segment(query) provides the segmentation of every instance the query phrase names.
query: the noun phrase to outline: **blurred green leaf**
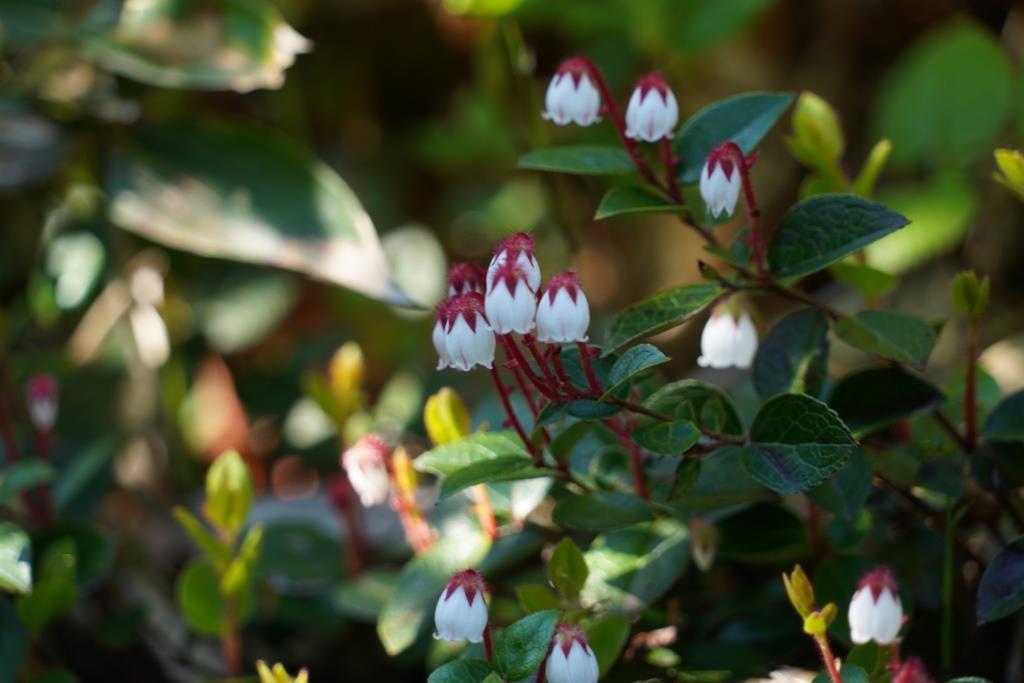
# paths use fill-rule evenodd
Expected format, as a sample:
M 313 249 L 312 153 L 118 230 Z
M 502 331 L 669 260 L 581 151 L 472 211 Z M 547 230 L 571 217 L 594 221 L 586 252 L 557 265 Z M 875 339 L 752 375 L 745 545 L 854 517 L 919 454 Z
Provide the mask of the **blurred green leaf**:
M 110 435 L 99 439 L 89 444 L 75 455 L 58 473 L 52 489 L 54 501 L 60 510 L 66 510 L 96 482 L 109 467 L 114 456 L 119 442 L 117 436 Z
M 190 537 L 207 556 L 218 570 L 222 570 L 227 564 L 233 550 L 226 545 L 204 526 L 202 522 L 181 506 L 176 506 L 172 511 L 175 518 Z
M 828 402 L 831 408 L 835 410 L 855 435 L 860 436 L 916 414 L 933 410 L 943 403 L 945 399 L 941 391 L 929 382 L 900 368 L 888 366 L 868 369 L 852 373 L 842 378 L 834 388 Z
M 606 400 L 614 394 L 617 390 L 640 374 L 651 368 L 671 360 L 655 346 L 648 344 L 639 344 L 628 349 L 617 359 L 609 371 L 607 380 L 604 384 L 605 389 L 599 400 Z
M 602 198 L 595 212 L 594 220 L 601 220 L 616 216 L 641 213 L 657 213 L 680 212 L 686 211 L 686 207 L 666 199 L 658 193 L 644 187 L 628 185 L 615 187 L 608 190 Z
M 24 531 L 14 524 L 9 522 L 2 522 L 0 526 L 0 589 L 16 593 L 29 593 L 32 589 L 31 547 L 28 536 Z
M 222 594 L 229 599 L 238 596 L 252 587 L 254 576 L 254 571 L 259 561 L 262 546 L 263 526 L 254 526 L 248 530 L 240 546 L 237 554 L 228 565 L 220 580 L 220 589 Z
M 108 535 L 101 532 L 91 523 L 68 519 L 63 519 L 34 535 L 34 545 L 37 555 L 43 556 L 52 545 L 69 541 L 74 544 L 76 579 L 79 586 L 86 587 L 94 585 L 107 574 L 113 564 L 115 557 L 115 549 L 114 544 Z
M 845 147 L 844 133 L 836 111 L 826 100 L 810 91 L 805 91 L 800 94 L 793 111 L 792 118 L 793 135 L 786 139 L 787 144 L 796 158 L 808 166 L 826 173 L 837 169 Z
M 122 12 L 123 0 L 99 0 L 84 8 L 81 4 L 69 3 L 65 0 L 34 0 L 30 3 L 17 0 L 2 0 L 0 4 L 0 23 L 3 27 L 5 40 L 19 46 L 38 44 L 39 39 L 79 39 L 106 34 L 115 26 Z
M 693 317 L 723 294 L 723 290 L 715 285 L 701 284 L 679 286 L 664 290 L 649 298 L 633 304 L 622 311 L 612 322 L 605 348 L 605 353 L 610 353 L 638 340 L 679 325 Z
M 576 174 L 599 175 L 620 175 L 636 173 L 636 168 L 627 152 L 620 147 L 588 145 L 533 150 L 519 158 L 518 168 L 543 171 Z
M 195 306 L 199 326 L 212 349 L 223 354 L 231 354 L 244 351 L 256 345 L 280 325 L 293 308 L 299 296 L 299 283 L 295 277 L 282 273 L 251 268 L 233 268 L 219 274 L 215 287 L 204 289 L 202 297 Z
M 544 610 L 559 609 L 560 603 L 558 595 L 547 586 L 536 584 L 520 584 L 515 587 L 516 596 L 519 604 L 526 613 L 530 614 Z
M 588 569 L 583 554 L 571 539 L 567 537 L 562 539 L 555 548 L 547 564 L 547 572 L 551 581 L 561 594 L 567 598 L 572 599 L 577 596 L 585 583 L 588 573 Z
M 777 323 L 758 346 L 752 371 L 754 385 L 762 398 L 766 399 L 782 393 L 805 393 L 818 397 L 827 376 L 828 346 L 827 336 L 829 328 L 828 321 L 824 314 L 816 308 L 805 308 L 791 313 Z
M 258 562 L 256 568 L 259 578 L 270 580 L 278 592 L 305 594 L 334 585 L 342 578 L 344 570 L 343 551 L 340 541 L 318 526 L 311 525 L 302 520 L 279 520 L 267 524 L 263 529 Z
M 1024 390 L 1006 397 L 997 405 L 984 424 L 981 435 L 986 439 L 994 441 L 1024 441 Z
M 869 460 L 861 451 L 856 451 L 842 468 L 826 481 L 807 492 L 808 497 L 816 504 L 831 513 L 849 520 L 856 519 L 866 500 L 872 485 L 872 470 Z
M 716 524 L 720 540 L 715 556 L 751 564 L 777 565 L 797 560 L 808 548 L 806 525 L 790 511 L 776 504 L 763 503 L 753 506 L 727 517 Z
M 447 663 L 430 674 L 426 683 L 482 683 L 494 669 L 486 661 L 474 659 L 458 659 Z
M 692 421 L 681 420 L 669 422 L 655 420 L 649 424 L 634 430 L 631 435 L 639 446 L 655 454 L 669 456 L 680 456 L 700 440 L 701 432 Z
M 668 40 L 675 50 L 696 51 L 736 32 L 747 26 L 774 4 L 774 0 L 717 0 L 713 2 L 704 2 L 700 0 L 678 0 L 667 4 L 669 14 L 665 26 L 671 30 L 671 36 Z
M 37 564 L 35 581 L 30 593 L 18 597 L 16 604 L 19 617 L 34 637 L 39 635 L 48 624 L 68 612 L 78 600 L 78 590 L 76 584 L 76 566 L 75 543 L 70 539 L 63 539 L 52 544 L 44 551 L 41 561 Z
M 444 387 L 426 401 L 424 408 L 423 419 L 428 435 L 435 446 L 446 445 L 456 442 L 468 436 L 471 429 L 471 421 L 468 411 L 459 394 L 449 387 Z
M 878 297 L 893 288 L 897 282 L 895 277 L 879 269 L 847 261 L 834 263 L 829 268 L 832 275 L 838 280 L 854 288 L 863 296 L 869 299 Z
M 375 624 L 385 605 L 394 592 L 398 578 L 398 572 L 394 570 L 374 568 L 364 572 L 355 579 L 338 585 L 332 594 L 332 602 L 343 615 L 358 621 Z
M 537 667 L 546 655 L 558 621 L 558 610 L 547 610 L 532 614 L 510 625 L 494 641 L 494 667 L 497 672 L 505 676 L 511 681 L 517 681 L 527 678 Z
M 530 460 L 529 454 L 524 448 L 520 439 L 512 432 L 476 433 L 460 441 L 435 448 L 420 455 L 413 462 L 415 469 L 442 477 L 447 477 L 468 466 L 482 461 L 513 457 Z
M 551 516 L 557 525 L 567 528 L 591 531 L 602 531 L 624 527 L 651 519 L 652 513 L 650 506 L 640 498 L 631 494 L 610 492 L 566 496 L 557 502 Z
M 206 477 L 206 497 L 203 508 L 204 513 L 213 525 L 232 536 L 240 531 L 245 524 L 254 495 L 253 481 L 247 464 L 236 451 L 229 451 L 218 456 L 208 470 Z
M 49 482 L 53 479 L 55 471 L 49 463 L 36 458 L 30 458 L 19 462 L 5 463 L 4 471 L 0 471 L 0 505 L 9 505 L 18 493 Z
M 834 327 L 837 336 L 850 345 L 865 352 L 921 368 L 925 366 L 936 341 L 936 332 L 932 325 L 916 317 L 889 311 L 877 311 L 871 310 L 858 313 L 851 317 L 845 317 L 835 322 Z
M 668 498 L 669 501 L 678 501 L 686 496 L 698 481 L 702 470 L 701 460 L 696 458 L 681 458 L 675 472 L 675 477 Z
M 220 636 L 224 630 L 226 606 L 219 589 L 219 579 L 216 571 L 206 558 L 192 558 L 178 576 L 176 592 L 178 608 L 190 628 L 199 634 L 213 636 Z
M 630 623 L 625 617 L 615 614 L 602 614 L 588 621 L 584 625 L 588 643 L 593 650 L 599 664 L 599 675 L 604 676 L 614 666 L 627 642 L 630 630 Z
M 28 639 L 25 627 L 18 615 L 13 604 L 6 600 L 0 600 L 0 683 L 15 683 L 27 652 Z

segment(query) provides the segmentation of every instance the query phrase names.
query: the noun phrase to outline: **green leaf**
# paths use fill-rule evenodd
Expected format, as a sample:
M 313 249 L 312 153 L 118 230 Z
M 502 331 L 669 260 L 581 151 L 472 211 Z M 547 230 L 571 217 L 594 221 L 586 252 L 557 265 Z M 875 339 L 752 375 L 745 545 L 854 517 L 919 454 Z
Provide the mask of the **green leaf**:
M 414 558 L 402 569 L 395 590 L 385 605 L 377 622 L 378 635 L 388 654 L 394 656 L 411 646 L 431 615 L 439 595 L 454 572 L 479 565 L 491 547 L 490 539 L 486 535 L 474 532 L 462 534 L 447 534 L 440 539 L 426 552 Z
M 866 672 L 858 666 L 846 663 L 842 665 L 839 672 L 841 680 L 845 683 L 869 683 L 869 679 Z M 827 673 L 820 673 L 813 679 L 812 683 L 830 683 L 831 679 Z
M 534 672 L 544 657 L 552 640 L 558 619 L 558 610 L 544 610 L 530 615 L 512 624 L 502 632 L 494 642 L 494 667 L 497 672 L 505 676 L 511 681 L 518 681 L 526 678 Z
M 497 458 L 479 461 L 471 464 L 445 477 L 442 483 L 439 500 L 443 500 L 458 492 L 475 485 L 480 484 L 538 478 L 558 474 L 551 470 L 535 468 L 530 459 L 517 456 L 505 456 Z
M 945 398 L 939 389 L 927 381 L 898 367 L 878 367 L 851 373 L 837 383 L 828 402 L 855 435 L 860 436 L 916 414 L 932 411 L 944 402 Z
M 481 683 L 492 673 L 493 669 L 486 661 L 474 659 L 456 659 L 435 670 L 427 679 L 427 683 Z
M 629 526 L 652 518 L 652 511 L 649 505 L 640 498 L 626 493 L 603 492 L 580 495 L 570 495 L 559 500 L 554 509 L 552 515 L 553 521 L 561 527 L 589 531 L 601 531 Z
M 675 203 L 665 198 L 658 193 L 644 187 L 632 186 L 620 186 L 609 189 L 601 200 L 594 216 L 595 220 L 601 220 L 616 216 L 641 213 L 657 213 L 680 212 L 686 211 L 686 207 Z
M 18 462 L 5 464 L 4 470 L 0 474 L 0 505 L 9 505 L 16 495 L 21 492 L 49 482 L 53 479 L 56 470 L 48 463 L 35 457 Z
M 872 469 L 868 458 L 860 451 L 856 451 L 839 471 L 823 483 L 807 492 L 808 497 L 817 505 L 834 514 L 849 520 L 855 520 L 870 493 L 872 482 Z
M 70 539 L 62 539 L 51 544 L 44 553 L 41 562 L 36 566 L 37 573 L 31 593 L 19 596 L 16 605 L 19 616 L 32 635 L 37 637 L 49 623 L 70 611 L 78 599 L 78 592 L 76 584 L 76 566 L 75 543 Z
M 685 523 L 673 518 L 662 518 L 652 522 L 635 525 L 598 536 L 584 554 L 590 573 L 581 595 L 582 603 L 587 607 L 637 616 L 647 605 L 659 599 L 678 579 L 684 571 L 689 555 L 688 533 Z
M 15 683 L 22 665 L 27 653 L 28 638 L 25 626 L 19 618 L 13 604 L 6 600 L 0 600 L 0 683 Z
M 698 182 L 708 154 L 717 145 L 730 140 L 738 145 L 746 155 L 751 153 L 788 107 L 793 100 L 792 93 L 750 92 L 721 100 L 704 108 L 686 121 L 676 136 L 673 147 L 675 154 L 683 159 L 678 170 L 678 177 L 684 185 Z
M 990 153 L 996 136 L 1004 126 L 1011 110 L 1012 70 L 1010 59 L 993 34 L 975 23 L 960 20 L 949 22 L 926 34 L 909 49 L 892 70 L 881 92 L 874 123 L 875 137 L 888 137 L 893 141 L 892 166 L 906 168 L 924 162 L 940 167 L 943 162 L 968 162 Z
M 923 369 L 934 346 L 937 336 L 935 328 L 928 323 L 916 317 L 889 311 L 878 311 L 872 310 L 858 313 L 852 317 L 845 317 L 835 322 L 834 328 L 837 336 L 852 346 L 866 352 Z
M 193 541 L 207 556 L 217 569 L 223 569 L 228 563 L 232 550 L 205 527 L 203 523 L 181 506 L 175 506 L 172 511 L 175 518 Z
M 220 580 L 220 590 L 226 597 L 238 596 L 253 587 L 255 570 L 260 558 L 263 535 L 263 526 L 257 525 L 248 530 L 240 546 L 236 557 L 230 562 Z
M 672 45 L 675 50 L 692 53 L 735 34 L 751 24 L 773 4 L 772 0 L 717 0 L 711 3 L 695 2 L 673 2 L 667 6 L 669 14 L 666 16 L 665 27 L 671 31 L 665 43 Z
M 654 420 L 649 424 L 634 430 L 632 435 L 637 444 L 643 448 L 655 454 L 669 456 L 677 456 L 681 455 L 698 442 L 702 434 L 698 428 L 690 421 L 680 420 L 669 422 Z
M 986 421 L 982 430 L 982 435 L 985 439 L 995 441 L 1024 441 L 1024 390 L 1005 397 L 994 409 Z
M 351 189 L 330 169 L 293 141 L 268 131 L 217 124 L 204 125 L 152 128 L 132 137 L 132 146 L 119 149 L 113 158 L 107 184 L 111 199 L 110 214 L 115 225 L 167 246 L 203 255 L 283 268 L 350 289 L 393 305 L 416 305 L 392 280 L 384 252 L 370 219 Z
M 620 175 L 636 173 L 636 168 L 627 152 L 622 147 L 589 145 L 552 148 L 531 151 L 519 158 L 518 168 L 552 172 L 592 175 Z
M 608 374 L 605 390 L 599 400 L 607 400 L 615 391 L 638 375 L 653 367 L 666 362 L 670 359 L 655 346 L 648 344 L 640 344 L 626 350 L 615 362 Z
M 793 493 L 806 490 L 818 485 L 841 468 L 856 448 L 856 443 L 846 426 L 829 407 L 813 398 L 800 394 L 784 394 L 769 400 L 761 407 L 750 429 L 750 442 L 744 449 L 744 465 L 752 476 L 771 489 L 783 493 Z
M 987 566 L 982 576 L 977 593 L 977 620 L 980 625 L 1009 616 L 1024 606 L 1024 535 L 1011 542 L 998 553 Z
M 3 522 L 0 526 L 0 589 L 16 593 L 28 593 L 32 591 L 31 545 L 27 534 L 13 523 Z
M 547 569 L 548 575 L 552 583 L 562 595 L 569 599 L 575 598 L 585 583 L 588 575 L 588 569 L 583 554 L 571 539 L 566 537 L 556 546 L 548 562 Z
M 236 451 L 229 451 L 218 456 L 208 470 L 206 477 L 206 498 L 203 508 L 204 514 L 215 526 L 229 534 L 237 534 L 245 524 L 254 495 L 254 489 L 251 475 L 247 464 Z
M 108 537 L 89 524 L 65 519 L 57 522 L 46 529 L 35 534 L 33 541 L 35 553 L 41 557 L 45 556 L 52 545 L 69 541 L 74 545 L 76 580 L 79 585 L 85 587 L 92 586 L 107 574 L 114 561 L 114 547 Z
M 676 469 L 675 476 L 668 498 L 669 501 L 677 501 L 685 497 L 699 480 L 702 469 L 701 460 L 696 458 L 681 458 Z
M 649 396 L 644 402 L 645 408 L 696 424 L 699 429 L 737 436 L 743 435 L 744 430 L 736 410 L 728 396 L 717 387 L 711 384 L 697 380 L 688 379 L 674 382 L 665 385 Z M 640 422 L 642 426 L 650 418 L 642 418 Z
M 630 628 L 630 623 L 624 616 L 613 614 L 604 614 L 586 622 L 584 626 L 588 643 L 593 650 L 598 662 L 600 676 L 604 676 L 616 662 L 628 639 Z
M 849 194 L 822 194 L 803 200 L 789 210 L 772 236 L 768 251 L 768 259 L 771 272 L 777 279 L 804 276 L 825 268 L 852 253 L 908 224 L 905 217 L 883 206 Z
M 621 312 L 612 322 L 605 350 L 607 354 L 640 339 L 679 325 L 693 317 L 723 294 L 723 290 L 715 285 L 695 284 L 674 287 L 660 292 L 652 297 L 633 304 Z
M 529 459 L 529 455 L 525 450 L 520 439 L 512 432 L 476 433 L 460 441 L 435 448 L 420 455 L 413 461 L 414 469 L 442 477 L 446 477 L 475 463 L 498 458 L 515 457 Z
M 93 485 L 104 475 L 119 447 L 119 440 L 115 437 L 107 436 L 91 443 L 76 455 L 68 464 L 61 468 L 52 487 L 54 501 L 59 510 L 65 510 L 78 500 Z
M 520 584 L 515 587 L 515 591 L 518 602 L 524 611 L 529 614 L 545 610 L 556 609 L 560 608 L 560 600 L 558 595 L 547 586 L 536 584 Z
M 827 317 L 816 308 L 806 308 L 794 312 L 785 317 L 771 330 L 758 347 L 753 366 L 753 382 L 760 396 L 766 399 L 782 393 L 805 393 L 818 397 L 827 374 L 828 348 L 827 334 L 829 329 Z
M 863 296 L 870 299 L 880 296 L 893 288 L 897 282 L 895 276 L 873 267 L 849 262 L 838 262 L 831 265 L 829 269 L 832 275 L 838 280 L 854 288 Z
M 218 636 L 223 633 L 226 607 L 219 588 L 219 577 L 211 563 L 206 558 L 192 558 L 178 577 L 176 593 L 179 610 L 190 628 L 201 635 Z

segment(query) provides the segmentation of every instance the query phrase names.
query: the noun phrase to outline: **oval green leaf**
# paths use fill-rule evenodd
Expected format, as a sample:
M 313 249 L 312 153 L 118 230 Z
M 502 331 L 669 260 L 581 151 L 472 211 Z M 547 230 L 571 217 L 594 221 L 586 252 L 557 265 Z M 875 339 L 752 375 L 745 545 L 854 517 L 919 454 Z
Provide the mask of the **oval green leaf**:
M 511 681 L 518 681 L 526 678 L 535 671 L 547 652 L 558 621 L 558 610 L 545 610 L 530 615 L 512 624 L 499 635 L 494 644 L 494 667 L 497 672 L 505 676 Z
M 647 188 L 634 186 L 620 186 L 609 189 L 602 199 L 596 211 L 594 218 L 600 220 L 616 216 L 641 213 L 674 213 L 686 211 L 686 207 L 675 203 L 667 199 L 658 193 Z
M 589 145 L 587 146 L 572 146 L 534 150 L 522 156 L 518 161 L 518 168 L 542 171 L 590 175 L 622 175 L 636 173 L 636 168 L 627 152 L 622 147 Z
M 640 339 L 679 325 L 693 317 L 723 294 L 723 290 L 716 285 L 694 284 L 674 287 L 660 292 L 652 297 L 638 302 L 625 309 L 616 317 L 611 326 L 606 346 L 606 353 L 612 352 Z
M 835 322 L 834 328 L 837 336 L 845 342 L 865 352 L 923 369 L 926 364 L 936 341 L 937 333 L 934 326 L 916 317 L 890 311 L 878 311 L 872 310 L 858 313 L 851 317 L 845 317 Z
M 793 312 L 781 320 L 769 333 L 758 347 L 753 366 L 753 382 L 759 394 L 765 399 L 784 393 L 804 393 L 818 397 L 827 374 L 828 348 L 827 334 L 829 327 L 827 317 L 816 308 L 807 308 Z
M 1024 606 L 1024 536 L 1020 536 L 1002 549 L 988 565 L 983 573 L 978 589 L 976 606 L 978 623 L 983 624 L 1009 616 Z
M 985 422 L 982 432 L 983 438 L 994 441 L 1024 441 L 1024 390 L 1005 397 L 996 407 Z
M 653 514 L 649 505 L 637 496 L 624 493 L 605 492 L 580 495 L 570 495 L 559 500 L 554 509 L 552 516 L 555 523 L 562 527 L 590 531 L 602 531 L 629 526 L 652 518 Z

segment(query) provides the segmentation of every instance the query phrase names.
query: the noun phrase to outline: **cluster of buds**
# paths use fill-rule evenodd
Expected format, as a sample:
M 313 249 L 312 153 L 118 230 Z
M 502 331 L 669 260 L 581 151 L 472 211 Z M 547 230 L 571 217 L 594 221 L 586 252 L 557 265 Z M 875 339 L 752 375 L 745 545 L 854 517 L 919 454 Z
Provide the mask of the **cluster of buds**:
M 701 340 L 701 354 L 698 359 L 698 364 L 702 367 L 721 369 L 732 367 L 744 369 L 751 367 L 758 345 L 758 336 L 756 327 L 749 313 L 735 297 L 716 306 L 702 331 Z

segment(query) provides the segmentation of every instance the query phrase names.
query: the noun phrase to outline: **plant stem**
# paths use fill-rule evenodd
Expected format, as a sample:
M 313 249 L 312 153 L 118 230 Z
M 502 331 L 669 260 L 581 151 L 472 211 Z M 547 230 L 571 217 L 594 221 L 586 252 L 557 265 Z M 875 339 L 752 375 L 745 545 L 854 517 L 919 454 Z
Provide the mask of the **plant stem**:
M 631 472 L 634 483 L 634 487 L 637 495 L 646 500 L 651 499 L 644 469 L 644 456 L 641 450 L 632 439 L 627 429 L 614 419 L 609 419 L 604 422 L 617 436 L 629 455 Z
M 543 355 L 539 349 L 532 335 L 527 334 L 523 336 L 523 343 L 527 348 L 543 374 L 545 379 L 552 388 L 557 388 L 560 384 L 548 365 Z
M 953 613 L 953 573 L 954 569 L 953 554 L 955 520 L 953 518 L 951 504 L 947 504 L 945 513 L 946 529 L 944 540 L 944 552 L 942 592 L 943 596 L 942 608 L 940 646 L 942 667 L 948 671 L 952 665 Z
M 237 597 L 228 597 L 225 603 L 225 618 L 224 633 L 222 639 L 222 651 L 228 674 L 233 677 L 242 675 L 242 657 L 240 631 L 238 620 L 238 610 Z
M 968 453 L 973 453 L 977 445 L 977 412 L 976 388 L 977 380 L 977 361 L 979 353 L 978 344 L 978 320 L 969 320 L 966 354 L 965 389 L 964 403 L 965 419 L 965 446 Z
M 577 347 L 579 351 L 581 362 L 589 384 L 591 391 L 599 395 L 602 391 L 601 386 L 594 372 L 591 361 L 589 348 L 584 342 L 577 342 Z
M 946 415 L 940 410 L 936 410 L 932 415 L 939 424 L 957 443 L 966 453 L 970 450 L 966 439 Z
M 499 533 L 488 490 L 486 484 L 478 484 L 473 488 L 477 499 L 475 510 L 483 530 L 488 537 L 492 539 L 497 539 Z
M 672 146 L 669 138 L 666 137 L 661 139 L 660 143 L 663 163 L 665 168 L 666 180 L 666 185 L 670 195 L 675 202 L 681 203 L 682 199 L 675 172 L 676 168 L 677 159 L 673 153 Z
M 536 448 L 525 431 L 514 412 L 508 397 L 509 391 L 506 387 L 501 379 L 497 367 L 492 366 L 490 370 L 497 392 L 507 416 L 507 421 L 516 431 L 533 457 L 535 464 L 540 465 L 540 455 Z
M 0 436 L 3 440 L 5 454 L 10 463 L 20 462 L 21 457 L 11 420 L 11 415 L 6 403 L 6 399 L 0 394 Z M 40 522 L 39 512 L 29 491 L 23 489 L 20 493 L 23 507 L 34 525 Z
M 760 219 L 760 211 L 748 169 L 753 162 L 753 156 L 749 162 L 739 146 L 729 141 L 727 147 L 739 172 L 751 231 L 753 255 L 759 279 L 767 282 L 769 278 L 765 263 L 765 238 Z
M 483 635 L 483 645 L 486 659 L 489 663 L 493 663 L 493 648 L 490 622 L 485 627 Z
M 517 365 L 511 368 L 514 379 L 533 417 L 536 419 L 539 413 L 538 408 L 534 400 L 533 393 L 528 387 L 524 376 Z
M 815 636 L 814 639 L 818 647 L 830 679 L 834 683 L 842 683 L 843 679 L 836 667 L 835 658 L 831 650 L 827 637 L 823 635 L 821 636 Z
M 546 384 L 544 380 L 535 374 L 513 338 L 509 335 L 498 335 L 498 338 L 505 348 L 511 363 L 515 364 L 538 390 L 540 393 L 552 401 L 557 402 L 559 399 L 557 392 Z

